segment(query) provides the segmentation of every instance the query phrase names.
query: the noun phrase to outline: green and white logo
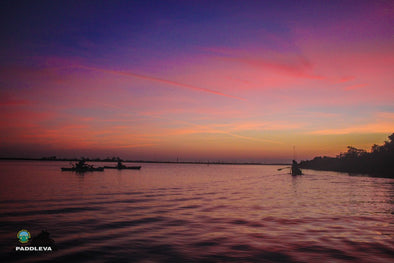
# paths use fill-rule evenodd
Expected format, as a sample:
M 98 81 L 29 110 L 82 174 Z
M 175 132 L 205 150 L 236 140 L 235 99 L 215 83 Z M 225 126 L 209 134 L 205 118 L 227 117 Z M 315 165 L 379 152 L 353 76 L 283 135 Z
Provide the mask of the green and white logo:
M 23 229 L 24 230 L 20 230 L 17 234 L 17 237 L 21 243 L 27 243 L 29 240 L 31 236 L 29 232 L 28 231 Z

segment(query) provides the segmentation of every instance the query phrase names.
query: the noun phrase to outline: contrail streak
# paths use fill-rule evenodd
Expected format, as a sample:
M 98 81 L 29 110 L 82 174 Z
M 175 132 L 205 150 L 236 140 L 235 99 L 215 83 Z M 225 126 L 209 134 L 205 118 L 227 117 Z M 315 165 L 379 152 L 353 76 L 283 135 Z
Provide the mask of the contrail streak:
M 202 132 L 209 133 L 224 134 L 233 137 L 240 138 L 246 140 L 261 142 L 265 142 L 268 143 L 281 145 L 283 144 L 282 142 L 268 139 L 257 138 L 246 136 L 241 135 L 226 131 L 221 130 L 198 124 L 193 123 L 191 122 L 178 120 L 174 120 L 160 116 L 154 116 L 152 115 L 151 117 L 159 119 L 181 123 L 196 127 L 202 129 L 197 131 L 198 133 Z
M 152 81 L 168 84 L 179 87 L 193 90 L 206 92 L 217 95 L 223 96 L 240 100 L 246 101 L 246 99 L 240 97 L 234 96 L 213 90 L 198 87 L 173 81 L 154 77 L 138 74 L 127 72 L 117 71 L 98 68 L 85 66 L 78 65 L 74 67 L 90 70 L 102 72 L 112 74 L 120 75 L 124 76 L 137 78 Z

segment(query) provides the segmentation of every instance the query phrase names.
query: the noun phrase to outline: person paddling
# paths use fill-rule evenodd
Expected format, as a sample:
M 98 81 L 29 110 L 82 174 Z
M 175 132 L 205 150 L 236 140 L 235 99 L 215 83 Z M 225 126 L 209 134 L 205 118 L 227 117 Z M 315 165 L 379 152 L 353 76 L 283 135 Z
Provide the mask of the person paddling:
M 298 175 L 302 175 L 302 172 L 299 167 L 297 162 L 294 160 L 293 159 L 291 169 L 291 173 L 293 176 Z
M 127 167 L 121 163 L 123 162 L 119 161 L 118 160 L 117 168 L 120 169 Z

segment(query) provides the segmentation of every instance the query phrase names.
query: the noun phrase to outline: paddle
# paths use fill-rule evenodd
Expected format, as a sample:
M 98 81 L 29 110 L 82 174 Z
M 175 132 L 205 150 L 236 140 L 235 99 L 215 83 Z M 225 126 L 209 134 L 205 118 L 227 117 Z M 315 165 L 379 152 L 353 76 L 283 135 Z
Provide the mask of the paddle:
M 283 168 L 279 168 L 276 170 L 280 171 L 284 169 L 291 168 L 289 167 L 285 167 Z

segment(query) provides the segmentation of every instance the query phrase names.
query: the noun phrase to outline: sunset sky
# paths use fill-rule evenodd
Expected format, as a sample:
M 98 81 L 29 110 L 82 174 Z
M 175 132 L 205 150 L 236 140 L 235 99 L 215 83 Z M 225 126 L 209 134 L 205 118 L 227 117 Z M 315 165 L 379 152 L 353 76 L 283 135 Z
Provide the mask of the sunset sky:
M 294 145 L 298 160 L 324 155 L 333 156 L 346 150 L 347 144 L 369 150 L 372 144 L 382 144 L 394 130 L 394 1 L 142 1 L 1 1 L 0 80 L 0 157 L 38 157 L 55 155 L 59 157 L 96 157 L 119 156 L 125 159 L 200 161 L 237 161 L 286 162 L 292 159 Z

